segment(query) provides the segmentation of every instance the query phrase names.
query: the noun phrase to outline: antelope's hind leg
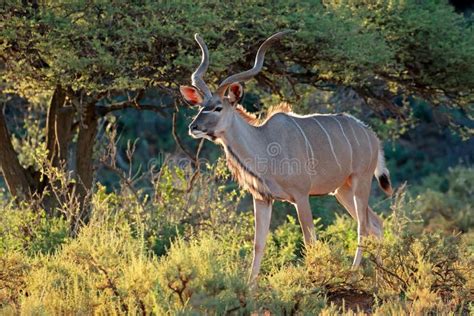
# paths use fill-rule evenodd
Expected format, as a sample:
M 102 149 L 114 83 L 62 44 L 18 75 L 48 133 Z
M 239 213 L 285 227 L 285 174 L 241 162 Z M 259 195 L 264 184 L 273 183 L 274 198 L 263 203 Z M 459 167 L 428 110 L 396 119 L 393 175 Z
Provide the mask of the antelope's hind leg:
M 353 198 L 354 194 L 350 185 L 345 184 L 339 188 L 336 192 L 335 196 L 338 201 L 349 213 L 357 222 L 357 217 L 354 206 L 353 202 Z M 369 228 L 368 226 L 369 231 L 368 233 L 373 235 L 380 239 L 383 237 L 383 222 L 381 218 L 372 210 L 370 206 L 368 206 L 368 222 Z
M 362 250 L 361 245 L 363 237 L 367 236 L 372 229 L 371 220 L 371 216 L 368 203 L 370 192 L 371 179 L 363 179 L 353 175 L 350 183 L 346 183 L 338 189 L 335 195 L 337 199 L 357 221 L 358 245 L 354 258 L 353 267 L 357 267 L 360 263 L 362 258 Z M 380 235 L 379 231 L 376 235 Z M 372 212 L 375 216 L 377 215 Z
M 383 235 L 383 220 L 372 210 L 370 206 L 368 206 L 368 211 L 369 229 L 369 233 L 375 236 L 379 239 L 382 239 Z
M 306 247 L 316 240 L 313 218 L 309 201 L 309 195 L 301 198 L 296 201 L 296 208 L 300 225 L 303 233 L 305 245 Z

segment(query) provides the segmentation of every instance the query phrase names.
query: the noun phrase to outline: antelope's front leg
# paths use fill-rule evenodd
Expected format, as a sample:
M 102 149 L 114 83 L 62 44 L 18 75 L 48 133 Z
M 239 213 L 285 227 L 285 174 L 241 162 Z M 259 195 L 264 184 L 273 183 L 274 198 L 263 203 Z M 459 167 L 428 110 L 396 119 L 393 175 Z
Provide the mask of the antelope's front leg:
M 251 283 L 255 282 L 260 270 L 261 263 L 265 247 L 267 235 L 268 235 L 270 224 L 272 209 L 272 201 L 265 201 L 254 198 L 255 231 L 254 240 L 254 253 L 253 257 L 252 268 L 249 281 Z
M 305 246 L 308 246 L 316 240 L 315 230 L 313 220 L 313 218 L 309 201 L 309 197 L 306 196 L 301 198 L 296 201 L 296 208 L 301 228 L 303 233 Z

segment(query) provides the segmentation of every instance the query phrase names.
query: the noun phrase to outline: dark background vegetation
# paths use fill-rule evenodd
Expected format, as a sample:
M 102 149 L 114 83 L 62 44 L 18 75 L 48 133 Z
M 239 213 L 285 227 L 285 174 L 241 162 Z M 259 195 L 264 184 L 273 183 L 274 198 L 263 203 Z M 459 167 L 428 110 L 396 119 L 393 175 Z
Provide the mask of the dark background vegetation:
M 0 7 L 0 107 L 0 155 L 2 199 L 0 247 L 4 268 L 0 273 L 0 310 L 66 312 L 74 299 L 80 311 L 161 312 L 189 311 L 246 313 L 255 309 L 287 313 L 340 308 L 339 300 L 359 297 L 364 309 L 397 312 L 429 311 L 429 305 L 463 313 L 472 308 L 472 277 L 457 269 L 473 259 L 472 246 L 462 244 L 472 234 L 474 213 L 472 203 L 474 144 L 473 136 L 474 76 L 474 6 L 466 1 L 301 1 L 293 4 L 286 1 L 247 1 L 240 6 L 209 2 L 103 1 L 3 1 Z M 370 125 L 382 139 L 394 187 L 401 188 L 391 202 L 374 188 L 371 204 L 387 218 L 387 243 L 382 245 L 388 259 L 419 243 L 402 266 L 389 261 L 386 266 L 378 266 L 375 261 L 359 276 L 350 275 L 345 259 L 334 263 L 340 271 L 314 270 L 323 260 L 337 260 L 323 247 L 330 247 L 347 259 L 354 241 L 352 225 L 332 197 L 312 198 L 313 211 L 319 222 L 324 242 L 314 254 L 303 255 L 299 233 L 291 206 L 276 202 L 272 224 L 275 233 L 271 236 L 262 288 L 269 287 L 273 296 L 250 295 L 245 284 L 241 283 L 250 259 L 251 233 L 250 198 L 228 177 L 221 160 L 221 148 L 209 142 L 201 143 L 187 136 L 187 126 L 196 112 L 180 99 L 178 85 L 189 84 L 191 74 L 199 62 L 200 52 L 192 36 L 199 31 L 210 48 L 211 64 L 206 80 L 213 88 L 227 75 L 249 68 L 260 43 L 271 34 L 284 29 L 296 30 L 267 54 L 264 71 L 247 84 L 243 105 L 250 111 L 263 116 L 268 107 L 283 101 L 291 103 L 298 114 L 348 112 Z M 128 277 L 148 273 L 154 282 L 140 292 Z M 225 268 L 217 271 L 204 255 L 217 249 L 227 249 L 219 260 Z M 380 293 L 369 287 L 374 270 L 388 275 Z M 87 244 L 103 243 L 116 248 L 117 257 L 108 257 Z M 424 272 L 447 263 L 439 279 Z M 136 274 L 113 270 L 112 266 L 137 266 Z M 372 296 L 387 300 L 387 305 L 375 307 Z M 48 301 L 38 296 L 46 287 L 53 295 Z M 428 240 L 427 231 L 440 233 L 439 239 Z M 310 283 L 284 279 L 296 274 Z M 185 266 L 192 259 L 200 262 L 201 268 Z M 86 266 L 92 270 L 90 278 L 79 273 Z M 134 255 L 143 259 L 142 266 L 130 261 Z M 401 227 L 411 234 L 394 237 Z M 425 250 L 429 254 L 422 260 L 413 259 Z M 97 296 L 84 289 L 99 288 Z M 235 233 L 234 243 L 223 237 Z M 63 266 L 68 259 L 76 266 Z M 105 242 L 98 232 L 111 238 Z M 61 291 L 71 294 L 62 300 Z M 232 260 L 242 265 L 229 267 Z M 59 277 L 55 271 L 69 271 Z M 329 275 L 332 283 L 323 282 Z M 156 303 L 165 297 L 166 304 Z

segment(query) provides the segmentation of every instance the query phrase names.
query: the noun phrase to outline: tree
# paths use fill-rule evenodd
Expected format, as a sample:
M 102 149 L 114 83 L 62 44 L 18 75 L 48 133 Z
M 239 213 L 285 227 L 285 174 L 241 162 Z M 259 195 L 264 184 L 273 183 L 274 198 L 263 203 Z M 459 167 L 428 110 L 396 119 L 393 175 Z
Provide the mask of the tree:
M 109 112 L 126 108 L 163 112 L 166 107 L 173 108 L 179 99 L 176 92 L 179 85 L 186 82 L 201 56 L 192 36 L 196 31 L 202 34 L 211 50 L 211 67 L 206 80 L 213 86 L 229 73 L 248 68 L 262 39 L 281 29 L 292 29 L 296 31 L 267 57 L 267 70 L 256 76 L 257 83 L 265 91 L 295 99 L 313 88 L 335 90 L 340 87 L 347 87 L 355 91 L 376 111 L 403 119 L 409 110 L 406 106 L 400 106 L 397 100 L 402 96 L 415 95 L 436 104 L 442 103 L 471 113 L 474 93 L 474 34 L 472 26 L 445 1 L 355 1 L 300 1 L 296 3 L 275 0 L 270 7 L 265 1 L 252 0 L 235 7 L 206 2 L 182 1 L 177 3 L 146 0 L 133 2 L 118 0 L 101 2 L 80 0 L 35 2 L 7 0 L 0 9 L 2 23 L 0 51 L 4 94 L 22 96 L 34 103 L 30 95 L 50 94 L 45 132 L 47 160 L 54 168 L 72 167 L 76 180 L 71 189 L 81 205 L 81 221 L 87 218 L 87 196 L 93 185 L 93 147 L 99 120 Z M 4 117 L 0 114 L 0 165 L 10 193 L 20 199 L 41 194 L 52 185 L 39 171 L 22 164 L 11 144 L 11 137 Z M 159 103 L 146 101 L 149 88 L 155 88 L 170 101 Z M 48 203 L 53 209 L 56 202 L 52 199 Z

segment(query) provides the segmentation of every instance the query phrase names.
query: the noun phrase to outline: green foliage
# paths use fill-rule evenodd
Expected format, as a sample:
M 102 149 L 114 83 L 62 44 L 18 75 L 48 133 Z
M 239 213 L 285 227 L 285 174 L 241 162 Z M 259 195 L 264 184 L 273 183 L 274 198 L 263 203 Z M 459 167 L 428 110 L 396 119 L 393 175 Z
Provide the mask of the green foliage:
M 301 233 L 301 229 L 295 218 L 291 216 L 287 216 L 286 221 L 277 227 L 269 236 L 266 251 L 266 255 L 268 259 L 263 258 L 262 271 L 268 271 L 277 270 L 286 265 L 298 262 L 296 261 L 302 257 L 303 246 L 303 242 Z
M 280 269 L 269 275 L 265 282 L 261 287 L 259 301 L 264 306 L 260 309 L 268 310 L 275 314 L 291 314 L 298 311 L 307 314 L 319 314 L 326 304 L 326 300 L 322 292 L 318 288 L 311 286 L 311 282 L 307 278 L 307 274 L 304 267 L 289 265 Z
M 213 166 L 209 165 L 204 166 L 201 176 L 197 177 L 193 185 L 189 187 L 189 181 L 194 175 L 188 170 L 183 170 L 176 167 L 164 167 L 160 172 L 160 178 L 155 187 L 156 193 L 154 199 L 153 208 L 150 213 L 146 212 L 141 216 L 148 219 L 145 223 L 146 238 L 152 244 L 156 254 L 163 254 L 170 243 L 178 234 L 187 237 L 203 231 L 208 231 L 224 238 L 230 234 L 242 231 L 248 232 L 250 224 L 247 218 L 239 215 L 238 207 L 245 193 L 238 189 L 229 188 L 226 183 L 230 175 L 222 159 Z
M 467 61 L 474 52 L 474 30 L 468 26 L 468 22 L 460 15 L 454 14 L 454 8 L 448 5 L 447 1 L 427 1 L 420 5 L 415 1 L 406 1 L 387 5 L 380 2 L 372 6 L 367 10 L 359 8 L 358 12 L 363 12 L 365 19 L 370 26 L 379 29 L 395 53 L 397 60 L 405 69 L 396 75 L 401 80 L 414 80 L 427 87 L 436 86 L 454 93 L 458 93 L 458 79 L 468 87 L 472 88 L 474 84 L 473 77 L 468 78 L 464 76 L 474 70 L 473 65 Z
M 418 190 L 424 190 L 421 188 L 428 188 L 426 191 L 419 195 L 415 207 L 422 215 L 430 230 L 436 231 L 442 229 L 449 231 L 453 231 L 460 230 L 466 232 L 474 227 L 472 196 L 474 196 L 474 176 L 469 168 L 458 167 L 454 169 L 450 169 L 445 177 L 438 175 L 433 175 L 424 179 Z
M 23 204 L 19 207 L 12 203 L 3 206 L 1 211 L 2 223 L 0 226 L 0 255 L 4 255 L 13 252 L 25 252 L 31 255 L 39 253 L 47 254 L 52 253 L 64 242 L 68 239 L 69 231 L 68 223 L 61 217 L 55 217 L 47 216 L 43 210 L 34 210 L 32 205 Z
M 18 136 L 13 135 L 12 140 L 12 144 L 16 152 L 18 152 L 18 159 L 21 164 L 26 167 L 32 167 L 36 170 L 41 168 L 42 161 L 44 161 L 47 155 L 46 144 L 44 135 L 45 130 L 41 125 L 40 113 L 44 110 L 40 108 L 47 103 L 43 100 L 34 105 L 29 106 L 25 118 L 23 118 L 23 124 L 22 129 Z
M 27 285 L 24 291 L 29 294 L 22 299 L 22 312 L 29 314 L 43 313 L 50 314 L 66 314 L 89 313 L 93 311 L 97 313 L 112 313 L 118 310 L 134 314 L 147 310 L 152 311 L 159 307 L 153 292 L 156 288 L 157 280 L 156 260 L 147 256 L 144 252 L 143 242 L 131 235 L 129 227 L 119 223 L 111 226 L 106 223 L 95 222 L 83 229 L 77 239 L 73 240 L 62 248 L 60 252 L 47 258 L 38 256 L 34 265 L 34 271 L 27 276 Z
M 169 250 L 168 255 L 160 261 L 160 281 L 163 288 L 165 300 L 162 304 L 172 311 L 176 311 L 221 315 L 238 309 L 240 312 L 251 311 L 251 306 L 249 291 L 245 277 L 246 271 L 244 261 L 240 255 L 239 244 L 234 241 L 231 247 L 228 243 L 224 246 L 215 236 L 209 235 L 187 243 L 182 240 L 177 240 Z
M 291 46 L 284 57 L 298 70 L 289 72 L 296 80 L 304 79 L 304 74 L 314 74 L 313 80 L 364 87 L 374 83 L 374 76 L 384 81 L 391 91 L 400 88 L 419 92 L 430 91 L 435 96 L 441 90 L 464 106 L 472 97 L 474 66 L 469 61 L 474 57 L 474 32 L 462 15 L 456 13 L 447 1 L 341 1 L 301 1 L 297 2 L 277 1 L 268 6 L 264 0 L 249 0 L 238 6 L 224 6 L 206 2 L 180 1 L 179 5 L 165 2 L 147 1 L 136 3 L 119 0 L 91 4 L 83 0 L 46 2 L 37 9 L 22 5 L 17 0 L 8 0 L 1 12 L 3 21 L 1 53 L 7 62 L 6 72 L 2 75 L 16 92 L 36 88 L 50 89 L 57 84 L 90 94 L 111 91 L 135 90 L 151 84 L 185 82 L 199 57 L 191 35 L 197 31 L 203 34 L 212 52 L 211 83 L 227 74 L 228 64 L 247 65 L 247 54 L 253 54 L 255 43 L 278 30 L 291 29 L 296 31 L 290 38 Z M 278 73 L 277 69 L 270 68 L 269 73 Z

